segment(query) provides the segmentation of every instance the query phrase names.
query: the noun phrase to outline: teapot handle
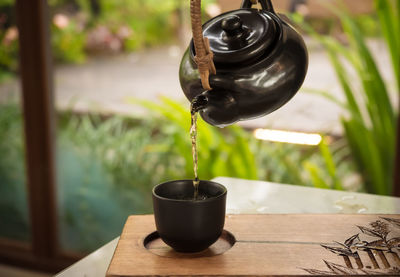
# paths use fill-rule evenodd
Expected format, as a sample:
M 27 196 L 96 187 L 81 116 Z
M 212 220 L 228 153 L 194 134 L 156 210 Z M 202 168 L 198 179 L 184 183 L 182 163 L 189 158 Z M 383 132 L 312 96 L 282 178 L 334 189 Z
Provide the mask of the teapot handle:
M 210 46 L 208 38 L 204 37 L 203 34 L 201 18 L 201 0 L 190 0 L 190 10 L 193 40 L 194 48 L 195 46 L 196 55 L 194 59 L 199 71 L 202 87 L 206 90 L 211 90 L 209 82 L 209 74 L 216 74 L 216 69 L 213 60 L 213 53 L 210 48 Z
M 257 3 L 258 1 L 261 5 L 262 9 L 275 14 L 271 0 L 243 0 L 241 6 L 241 8 L 251 8 L 253 4 Z

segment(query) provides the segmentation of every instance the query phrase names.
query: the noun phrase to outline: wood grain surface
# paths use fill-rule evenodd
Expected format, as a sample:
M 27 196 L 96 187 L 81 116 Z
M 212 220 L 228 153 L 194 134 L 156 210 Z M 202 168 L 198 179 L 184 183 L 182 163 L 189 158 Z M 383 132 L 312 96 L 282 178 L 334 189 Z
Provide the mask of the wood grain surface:
M 117 247 L 107 272 L 107 276 L 294 276 L 317 275 L 400 275 L 400 215 L 321 215 L 287 215 L 277 214 L 275 215 L 227 215 L 225 229 L 235 236 L 236 243 L 230 248 L 220 242 L 227 250 L 220 255 L 209 255 L 210 250 L 206 250 L 204 255 L 182 254 L 173 255 L 171 249 L 160 241 L 153 243 L 159 249 L 155 252 L 144 246 L 143 241 L 146 236 L 155 231 L 154 215 L 130 216 L 127 220 Z

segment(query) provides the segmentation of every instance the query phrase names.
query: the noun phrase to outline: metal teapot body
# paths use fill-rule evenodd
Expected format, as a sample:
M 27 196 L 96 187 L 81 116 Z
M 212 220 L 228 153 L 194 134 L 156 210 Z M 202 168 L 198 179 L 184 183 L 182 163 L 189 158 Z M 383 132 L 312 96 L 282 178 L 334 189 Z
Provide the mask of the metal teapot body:
M 210 41 L 211 49 L 214 53 L 214 61 L 217 73 L 209 77 L 209 83 L 213 90 L 205 91 L 202 87 L 194 57 L 195 55 L 193 40 L 182 58 L 179 75 L 181 86 L 185 95 L 191 103 L 197 97 L 202 106 L 198 108 L 203 119 L 210 124 L 221 127 L 243 120 L 255 118 L 271 113 L 286 103 L 294 96 L 301 86 L 305 78 L 308 66 L 308 56 L 306 47 L 302 38 L 291 26 L 275 14 L 269 1 L 260 1 L 264 9 L 258 10 L 251 8 L 251 1 L 245 0 L 241 9 L 228 12 L 220 15 L 210 20 L 203 25 L 203 33 Z M 255 17 L 257 22 L 252 22 Z

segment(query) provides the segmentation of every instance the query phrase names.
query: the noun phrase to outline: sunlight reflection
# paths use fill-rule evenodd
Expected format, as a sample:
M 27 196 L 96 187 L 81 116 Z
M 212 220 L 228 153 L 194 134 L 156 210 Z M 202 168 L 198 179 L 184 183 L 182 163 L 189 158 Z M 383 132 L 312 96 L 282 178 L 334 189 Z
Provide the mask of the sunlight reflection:
M 254 132 L 254 136 L 258 139 L 279 142 L 290 143 L 295 144 L 314 145 L 318 145 L 321 141 L 322 137 L 318 134 L 312 134 L 299 132 L 285 131 L 278 130 L 262 129 L 256 129 Z

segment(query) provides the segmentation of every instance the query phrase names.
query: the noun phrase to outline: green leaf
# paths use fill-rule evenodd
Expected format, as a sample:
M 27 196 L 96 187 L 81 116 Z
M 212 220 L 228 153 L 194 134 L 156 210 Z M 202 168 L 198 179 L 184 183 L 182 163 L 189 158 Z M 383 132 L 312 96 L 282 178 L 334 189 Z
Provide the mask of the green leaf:
M 375 5 L 379 19 L 380 24 L 382 32 L 389 50 L 391 57 L 394 74 L 397 81 L 398 94 L 400 91 L 400 52 L 400 5 L 398 1 L 382 0 L 375 0 Z
M 319 145 L 319 148 L 324 160 L 328 173 L 332 180 L 333 184 L 333 188 L 337 190 L 341 190 L 344 188 L 343 187 L 339 179 L 336 174 L 336 168 L 331 151 L 330 151 L 328 146 L 326 143 L 325 139 L 322 139 Z
M 302 164 L 311 177 L 311 180 L 314 187 L 318 188 L 329 189 L 330 187 L 329 185 L 324 179 L 321 175 L 321 170 L 314 164 L 308 161 L 307 161 Z
M 367 45 L 366 40 L 356 20 L 345 9 L 328 4 L 326 5 L 339 17 L 345 34 L 349 42 L 349 46 L 344 46 L 334 38 L 318 34 L 306 23 L 302 17 L 297 16 L 293 17 L 311 36 L 319 41 L 326 48 L 340 84 L 346 97 L 346 103 L 340 106 L 346 109 L 349 118 L 342 120 L 343 128 L 355 162 L 359 171 L 362 175 L 368 192 L 383 194 L 390 194 L 392 190 L 392 176 L 394 171 L 393 164 L 395 148 L 396 124 L 397 113 L 390 99 L 388 88 L 391 86 L 386 84 Z M 375 0 L 382 30 L 392 58 L 394 74 L 398 84 L 400 60 L 400 6 L 398 1 L 382 0 Z M 328 93 L 317 92 L 334 103 L 341 104 L 336 98 L 330 97 Z M 332 168 L 324 157 L 330 177 L 332 177 Z M 399 85 L 396 93 L 400 92 Z

